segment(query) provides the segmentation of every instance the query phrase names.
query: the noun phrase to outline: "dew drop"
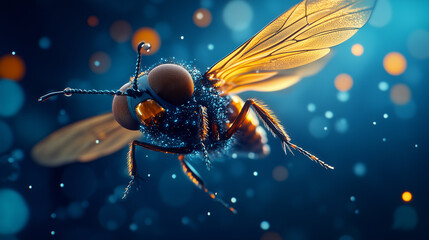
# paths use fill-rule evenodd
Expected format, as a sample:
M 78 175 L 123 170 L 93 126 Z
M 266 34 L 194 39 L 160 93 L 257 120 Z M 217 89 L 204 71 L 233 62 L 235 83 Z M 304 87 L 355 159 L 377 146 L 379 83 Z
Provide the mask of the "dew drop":
M 72 94 L 70 93 L 64 93 L 65 96 L 68 97 L 72 96 Z M 67 91 L 72 89 L 69 87 L 65 88 L 64 91 Z

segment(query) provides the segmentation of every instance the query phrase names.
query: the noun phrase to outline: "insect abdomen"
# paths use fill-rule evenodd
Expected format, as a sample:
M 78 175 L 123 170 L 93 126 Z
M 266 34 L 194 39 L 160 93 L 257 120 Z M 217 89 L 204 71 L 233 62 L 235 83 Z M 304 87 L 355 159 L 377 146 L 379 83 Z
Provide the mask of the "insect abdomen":
M 252 152 L 259 156 L 266 156 L 270 151 L 269 145 L 267 143 L 266 131 L 260 126 L 256 115 L 251 109 L 240 127 L 234 135 L 236 142 L 234 147 L 234 151 L 235 150 L 248 153 Z M 231 125 L 238 115 L 242 108 L 244 104 L 243 100 L 237 96 L 231 96 L 230 113 L 229 120 Z

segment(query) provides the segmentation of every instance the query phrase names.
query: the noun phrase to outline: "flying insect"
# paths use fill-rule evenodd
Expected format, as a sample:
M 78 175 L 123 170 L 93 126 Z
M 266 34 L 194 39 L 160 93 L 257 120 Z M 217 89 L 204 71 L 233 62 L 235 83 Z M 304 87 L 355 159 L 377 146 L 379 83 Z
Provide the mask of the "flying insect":
M 291 139 L 279 121 L 269 109 L 256 99 L 241 100 L 237 93 L 250 90 L 270 92 L 290 87 L 306 76 L 318 72 L 323 65 L 319 62 L 330 52 L 330 48 L 343 42 L 355 34 L 368 20 L 374 8 L 375 0 L 304 0 L 296 5 L 273 21 L 251 38 L 204 73 L 189 65 L 165 61 L 140 73 L 141 49 L 150 50 L 150 43 L 141 42 L 137 48 L 137 61 L 135 75 L 118 90 L 86 90 L 69 88 L 42 96 L 38 101 L 43 101 L 55 95 L 90 94 L 104 94 L 114 96 L 111 113 L 90 118 L 65 127 L 53 133 L 34 147 L 32 154 L 38 163 L 48 166 L 56 166 L 75 161 L 87 162 L 116 151 L 130 142 L 128 157 L 128 168 L 131 179 L 124 193 L 125 198 L 133 184 L 140 178 L 135 157 L 135 147 L 140 146 L 150 150 L 166 153 L 177 154 L 184 173 L 196 186 L 234 213 L 237 211 L 212 192 L 208 190 L 203 180 L 186 159 L 188 154 L 198 154 L 209 169 L 216 154 L 223 154 L 230 150 L 254 153 L 258 155 L 267 155 L 269 151 L 264 129 L 259 125 L 259 120 L 276 137 L 280 139 L 284 152 L 296 150 L 327 169 L 335 169 L 306 150 L 292 143 Z M 136 140 L 141 136 L 144 141 Z

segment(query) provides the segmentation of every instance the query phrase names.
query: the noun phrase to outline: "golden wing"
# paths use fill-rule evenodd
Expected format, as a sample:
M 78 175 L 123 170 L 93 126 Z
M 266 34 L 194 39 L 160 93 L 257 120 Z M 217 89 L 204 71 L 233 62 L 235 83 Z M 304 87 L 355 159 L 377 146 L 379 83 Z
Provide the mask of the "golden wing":
M 376 0 L 304 0 L 276 19 L 238 48 L 207 71 L 206 76 L 208 80 L 212 81 L 213 85 L 225 93 L 236 93 L 248 90 L 267 91 L 279 90 L 291 86 L 307 75 L 304 71 L 294 69 L 306 64 L 313 63 L 307 69 L 320 70 L 323 64 L 313 62 L 327 55 L 330 51 L 330 47 L 340 44 L 355 34 L 368 20 L 374 7 Z
M 87 162 L 112 153 L 118 151 L 133 140 L 138 138 L 142 135 L 140 131 L 130 131 L 120 126 L 115 120 L 112 113 L 100 115 L 80 121 L 62 128 L 53 133 L 34 146 L 32 150 L 32 155 L 36 162 L 44 166 L 54 167 L 77 161 L 83 162 Z

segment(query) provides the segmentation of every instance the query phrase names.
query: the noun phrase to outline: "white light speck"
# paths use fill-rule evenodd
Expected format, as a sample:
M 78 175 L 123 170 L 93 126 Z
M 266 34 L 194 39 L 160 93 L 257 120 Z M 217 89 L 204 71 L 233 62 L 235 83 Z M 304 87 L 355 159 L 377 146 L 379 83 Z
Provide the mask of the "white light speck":
M 180 39 L 183 40 L 184 38 L 184 36 L 181 36 Z
M 418 144 L 415 144 L 415 148 L 418 148 Z
M 387 119 L 389 117 L 387 113 L 385 113 L 384 115 L 383 113 L 383 118 Z
M 328 129 L 328 127 L 326 125 L 324 128 L 324 131 L 327 131 Z
M 211 212 L 207 212 L 207 216 L 210 216 L 211 214 Z
M 32 189 L 32 185 L 29 185 L 28 188 L 31 189 Z
M 152 175 L 150 174 L 146 175 L 149 177 Z
M 235 153 L 233 153 L 232 156 L 233 159 L 236 159 L 237 158 L 237 154 Z
M 380 91 L 387 91 L 389 88 L 389 84 L 386 82 L 383 81 L 379 83 L 378 87 Z
M 237 201 L 238 200 L 234 197 L 231 198 L 231 203 L 236 203 Z
M 254 171 L 253 174 L 254 176 L 258 176 L 258 172 L 256 171 Z
M 262 221 L 260 224 L 261 229 L 263 230 L 267 230 L 271 227 L 270 226 L 269 222 L 265 221 Z
M 351 202 L 355 202 L 356 199 L 355 196 L 351 196 L 350 199 Z
M 55 231 L 51 231 L 51 234 L 52 236 L 55 235 Z
M 171 178 L 172 176 L 172 179 L 176 179 L 176 174 L 172 174 Z
M 198 12 L 196 15 L 196 18 L 199 20 L 203 19 L 204 15 L 202 12 Z
M 12 55 L 16 55 L 16 52 L 14 51 L 12 51 Z
M 354 212 L 356 215 L 359 214 L 359 210 L 357 208 Z
M 310 112 L 314 112 L 316 109 L 316 105 L 313 103 L 309 103 L 307 106 L 307 110 Z
M 208 50 L 211 50 L 209 51 L 214 50 L 214 45 L 212 44 L 208 44 Z
M 385 138 L 383 138 L 382 141 L 385 142 L 388 140 Z
M 372 124 L 375 126 L 377 123 L 374 121 Z
M 64 183 L 60 183 L 60 187 L 63 188 L 64 187 Z
M 100 140 L 96 139 L 98 140 L 95 140 L 95 143 L 98 144 L 100 143 Z

